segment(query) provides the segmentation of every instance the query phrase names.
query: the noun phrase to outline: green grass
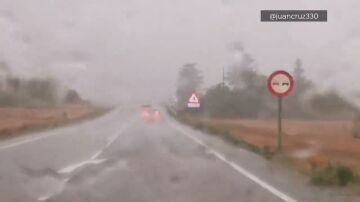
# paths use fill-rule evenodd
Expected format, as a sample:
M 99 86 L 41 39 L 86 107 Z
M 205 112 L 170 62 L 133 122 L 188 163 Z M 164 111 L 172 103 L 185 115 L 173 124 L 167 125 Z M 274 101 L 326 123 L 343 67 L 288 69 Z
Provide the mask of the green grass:
M 349 184 L 359 184 L 359 178 L 355 171 L 351 169 L 351 168 L 344 165 L 338 164 L 327 164 L 329 165 L 313 170 L 311 174 L 311 181 L 314 185 L 327 186 L 341 186 L 341 187 L 345 186 Z

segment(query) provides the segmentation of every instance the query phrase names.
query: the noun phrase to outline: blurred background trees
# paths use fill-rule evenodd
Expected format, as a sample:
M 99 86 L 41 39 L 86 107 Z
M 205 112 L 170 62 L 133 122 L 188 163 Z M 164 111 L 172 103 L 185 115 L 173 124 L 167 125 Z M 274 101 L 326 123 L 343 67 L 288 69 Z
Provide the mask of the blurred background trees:
M 61 84 L 52 78 L 21 78 L 13 75 L 9 67 L 6 62 L 0 62 L 0 107 L 52 107 L 65 104 L 78 103 L 82 101 L 82 99 L 76 91 L 72 89 L 67 89 L 60 85 Z
M 193 92 L 197 92 L 200 91 L 200 88 L 203 82 L 203 78 L 202 74 L 200 70 L 196 68 L 196 63 L 188 63 L 183 65 L 180 69 L 178 74 L 177 87 L 176 93 L 177 103 L 177 107 L 180 109 L 185 109 L 187 105 L 188 100 Z
M 252 57 L 241 48 L 242 60 L 231 65 L 228 73 L 226 76 L 226 84 L 219 83 L 207 89 L 202 95 L 201 100 L 202 107 L 201 111 L 208 116 L 221 118 L 272 118 L 276 117 L 277 111 L 277 102 L 275 97 L 271 95 L 267 88 L 267 76 L 258 71 L 255 61 Z M 338 92 L 333 90 L 323 91 L 319 91 L 314 83 L 306 75 L 305 68 L 301 59 L 296 59 L 294 63 L 292 74 L 295 80 L 295 87 L 290 96 L 284 98 L 284 117 L 292 119 L 335 119 L 352 118 L 359 110 L 350 100 L 343 96 Z M 197 91 L 201 86 L 203 79 L 200 71 L 196 68 L 196 64 L 186 64 L 180 69 L 178 79 L 177 97 L 179 109 L 185 109 L 187 101 L 193 91 Z

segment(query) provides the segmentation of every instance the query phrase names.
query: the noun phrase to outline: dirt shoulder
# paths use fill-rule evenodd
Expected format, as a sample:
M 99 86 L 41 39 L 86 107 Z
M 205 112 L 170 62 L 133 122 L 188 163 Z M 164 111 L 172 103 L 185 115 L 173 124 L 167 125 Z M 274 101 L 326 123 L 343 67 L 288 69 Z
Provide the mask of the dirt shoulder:
M 72 104 L 54 108 L 14 108 L 8 107 L 4 108 L 0 108 L 0 139 L 12 138 L 16 136 L 21 135 L 27 132 L 38 130 L 48 129 L 60 126 L 67 124 L 75 123 L 82 120 L 94 117 L 101 114 L 106 112 L 107 110 L 93 106 L 89 104 Z
M 360 152 L 360 139 L 353 138 L 351 134 L 351 129 L 352 125 L 350 121 L 311 121 L 289 120 L 284 120 L 284 136 L 284 150 L 283 155 L 295 165 L 305 171 L 330 163 L 340 163 L 356 169 L 360 174 L 360 158 L 357 157 Z M 252 144 L 262 147 L 270 147 L 274 152 L 276 147 L 277 134 L 276 121 L 260 120 L 218 120 L 206 120 L 207 123 L 216 128 L 226 128 L 234 135 Z
M 341 186 L 350 184 L 356 193 L 360 195 L 360 158 L 357 157 L 360 152 L 360 139 L 352 137 L 352 131 L 353 125 L 352 121 L 330 121 L 308 120 L 283 120 L 283 151 L 280 153 L 276 151 L 277 145 L 277 120 L 271 120 L 230 119 L 216 119 L 205 118 L 201 116 L 181 114 L 175 117 L 180 121 L 191 126 L 196 129 L 204 131 L 212 135 L 216 135 L 235 145 L 240 146 L 259 154 L 276 162 L 290 167 L 310 177 L 311 182 L 320 185 L 332 185 Z

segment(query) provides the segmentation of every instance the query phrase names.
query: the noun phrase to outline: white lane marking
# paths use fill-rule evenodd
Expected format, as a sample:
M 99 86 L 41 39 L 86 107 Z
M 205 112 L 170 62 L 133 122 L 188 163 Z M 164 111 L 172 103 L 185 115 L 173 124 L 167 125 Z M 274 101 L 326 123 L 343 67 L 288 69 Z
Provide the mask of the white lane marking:
M 102 163 L 106 161 L 108 159 L 95 159 L 93 160 L 89 160 L 81 162 L 76 164 L 70 165 L 59 170 L 58 173 L 61 174 L 66 174 L 71 173 L 76 170 L 86 165 L 93 164 L 93 165 L 97 165 Z
M 123 126 L 120 130 L 116 132 L 117 133 L 109 138 L 108 137 L 108 141 L 105 147 L 95 153 L 91 158 L 92 160 L 97 158 L 98 157 L 107 149 L 119 138 L 121 134 L 125 132 L 134 122 L 136 117 L 132 119 L 128 122 L 129 123 L 123 125 Z
M 68 135 L 65 133 L 66 134 L 59 132 L 54 133 L 56 134 L 51 134 L 51 130 L 49 135 L 42 135 L 34 137 L 30 137 L 22 140 L 16 141 L 15 142 L 4 145 L 0 145 L 0 150 L 8 149 L 11 148 L 25 144 L 38 141 L 44 139 L 51 137 L 53 137 L 61 135 Z
M 0 146 L 1 151 L 2 150 L 11 148 L 24 144 L 33 142 L 43 139 L 45 139 L 51 136 L 56 136 L 60 134 L 61 133 L 56 133 L 54 134 L 45 135 L 34 137 L 33 137 L 22 140 L 12 143 L 2 146 Z
M 11 148 L 25 144 L 38 141 L 44 139 L 48 138 L 49 137 L 61 135 L 68 135 L 60 132 L 56 132 L 55 134 L 41 135 L 42 136 L 31 137 L 11 143 L 3 145 L 0 144 L 0 150 L 8 149 Z
M 56 190 L 52 193 L 45 195 L 42 196 L 37 199 L 39 201 L 47 201 L 56 194 L 60 193 L 64 190 L 65 186 L 68 182 L 70 179 L 71 178 L 67 178 L 63 180 L 62 180 L 60 185 L 58 186 L 57 190 Z
M 70 165 L 60 169 L 57 171 L 59 174 L 70 173 L 74 171 L 79 168 L 89 164 L 99 164 L 105 161 L 107 159 L 97 159 L 100 155 L 114 143 L 120 136 L 123 133 L 131 126 L 135 119 L 133 119 L 131 120 L 125 124 L 124 124 L 120 130 L 116 132 L 116 135 L 111 137 L 110 139 L 111 139 L 106 145 L 105 147 L 98 151 L 93 155 L 91 156 L 89 160 L 87 160 L 77 163 Z
M 89 159 L 93 160 L 100 156 L 103 152 L 103 150 L 99 150 L 101 151 L 98 151 Z
M 98 151 L 93 155 L 91 156 L 90 160 L 88 160 L 78 163 L 67 166 L 58 170 L 57 173 L 62 174 L 69 174 L 82 167 L 89 164 L 100 164 L 107 160 L 105 159 L 97 159 L 100 155 L 118 139 L 122 133 L 124 133 L 133 123 L 136 119 L 136 117 L 133 117 L 133 118 L 122 126 L 116 133 L 116 134 L 109 139 L 105 147 Z M 64 189 L 70 178 L 66 178 L 66 179 L 62 181 L 61 186 L 59 186 L 58 190 L 55 191 L 46 195 L 45 195 L 38 197 L 38 201 L 46 201 L 48 200 L 57 194 L 60 194 Z
M 180 128 L 171 123 L 169 123 L 171 127 L 172 127 L 181 133 L 194 141 L 198 144 L 204 147 L 211 153 L 216 157 L 228 165 L 239 173 L 245 176 L 271 193 L 286 202 L 298 202 L 298 201 L 286 194 L 276 188 L 248 171 L 234 162 L 230 160 L 229 160 L 223 155 L 211 147 L 201 140 Z
M 45 201 L 49 199 L 49 197 L 47 196 L 44 196 L 40 197 L 36 200 L 41 201 Z

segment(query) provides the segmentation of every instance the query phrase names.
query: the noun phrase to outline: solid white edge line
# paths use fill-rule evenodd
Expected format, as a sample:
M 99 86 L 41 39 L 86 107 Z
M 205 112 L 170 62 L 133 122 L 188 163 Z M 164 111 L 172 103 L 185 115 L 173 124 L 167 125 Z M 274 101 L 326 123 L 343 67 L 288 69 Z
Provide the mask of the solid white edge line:
M 38 136 L 25 138 L 25 139 L 6 144 L 0 144 L 0 150 L 10 149 L 11 148 L 21 145 L 29 143 L 34 142 L 51 137 L 53 137 L 61 135 L 66 135 L 68 134 L 63 134 L 57 131 L 56 130 L 55 134 L 50 134 Z
M 171 123 L 169 123 L 171 127 L 172 127 L 181 133 L 194 141 L 198 144 L 202 146 L 203 146 L 216 157 L 228 165 L 236 171 L 241 174 L 245 176 L 249 179 L 251 180 L 274 195 L 286 202 L 300 202 L 279 190 L 273 186 L 266 182 L 262 180 L 239 165 L 232 161 L 227 159 L 226 157 L 211 147 L 201 140 L 176 126 Z
M 24 144 L 37 141 L 43 139 L 47 138 L 51 136 L 55 136 L 59 134 L 50 134 L 52 135 L 47 135 L 41 136 L 30 138 L 24 140 L 20 140 L 20 141 L 8 144 L 1 146 L 0 145 L 0 150 L 8 149 L 14 147 Z

